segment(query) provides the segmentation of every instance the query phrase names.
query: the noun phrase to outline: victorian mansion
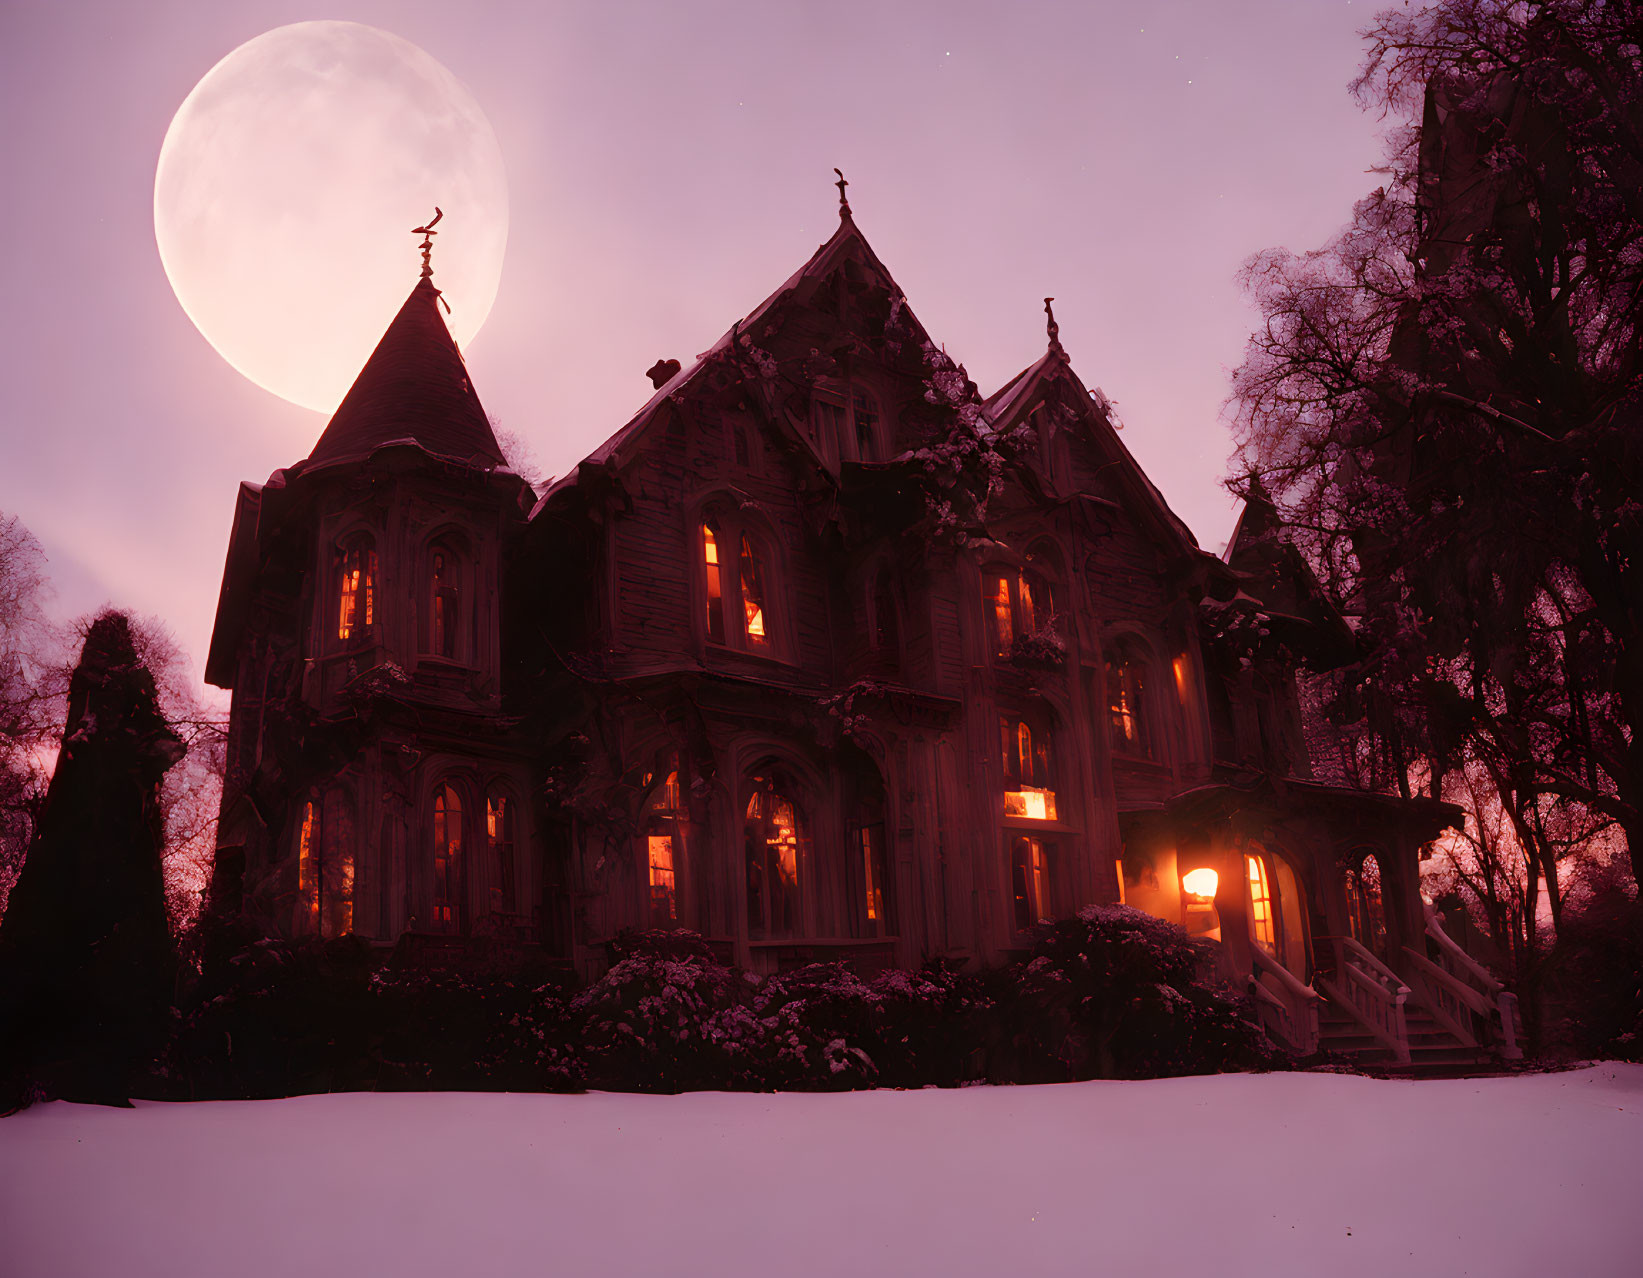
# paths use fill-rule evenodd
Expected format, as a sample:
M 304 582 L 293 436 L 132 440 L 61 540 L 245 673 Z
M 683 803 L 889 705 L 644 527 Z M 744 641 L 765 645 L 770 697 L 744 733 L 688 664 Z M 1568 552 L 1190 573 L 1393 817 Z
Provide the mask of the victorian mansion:
M 592 975 L 605 967 L 624 929 L 687 928 L 755 972 L 838 958 L 861 969 L 1003 959 L 1029 945 L 1036 926 L 1090 904 L 1126 902 L 1213 941 L 1223 973 L 1252 991 L 1271 1033 L 1307 1050 L 1332 1031 L 1405 1061 L 1428 1021 L 1454 1040 L 1511 1054 L 1510 999 L 1448 941 L 1419 895 L 1418 850 L 1455 817 L 1448 806 L 1351 790 L 1309 755 L 1297 679 L 1350 659 L 1354 639 L 1256 496 L 1223 557 L 1203 552 L 1121 443 L 1103 396 L 1085 388 L 1051 325 L 1045 354 L 985 399 L 939 353 L 842 202 L 839 228 L 798 271 L 692 364 L 657 363 L 651 399 L 594 453 L 538 495 L 507 465 L 425 271 L 307 457 L 239 491 L 206 677 L 232 692 L 229 762 L 213 891 L 282 935 L 356 936 L 428 955 L 503 938 Z

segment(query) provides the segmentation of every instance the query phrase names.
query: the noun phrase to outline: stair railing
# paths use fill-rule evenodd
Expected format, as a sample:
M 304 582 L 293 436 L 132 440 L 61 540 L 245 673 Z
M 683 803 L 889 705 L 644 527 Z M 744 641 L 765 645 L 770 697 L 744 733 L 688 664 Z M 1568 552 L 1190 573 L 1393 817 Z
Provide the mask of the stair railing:
M 1516 996 L 1506 989 L 1495 977 L 1446 934 L 1431 906 L 1425 906 L 1425 935 L 1432 943 L 1431 958 L 1405 946 L 1413 974 L 1434 992 L 1428 1004 L 1440 1022 L 1455 1016 L 1476 1030 L 1461 1036 L 1474 1045 L 1486 1045 L 1506 1060 L 1522 1059 L 1521 1022 Z
M 1314 938 L 1328 941 L 1332 947 L 1336 964 L 1334 979 L 1319 977 L 1317 982 L 1334 1001 L 1369 1030 L 1380 1043 L 1391 1051 L 1397 1063 L 1406 1064 L 1411 1060 L 1405 1005 L 1411 991 L 1395 973 L 1352 937 L 1329 936 Z
M 1250 992 L 1255 1001 L 1260 1022 L 1269 1034 L 1298 1055 L 1311 1056 L 1319 1049 L 1319 996 L 1312 988 L 1301 981 L 1274 955 L 1257 943 L 1251 946 L 1253 959 Z

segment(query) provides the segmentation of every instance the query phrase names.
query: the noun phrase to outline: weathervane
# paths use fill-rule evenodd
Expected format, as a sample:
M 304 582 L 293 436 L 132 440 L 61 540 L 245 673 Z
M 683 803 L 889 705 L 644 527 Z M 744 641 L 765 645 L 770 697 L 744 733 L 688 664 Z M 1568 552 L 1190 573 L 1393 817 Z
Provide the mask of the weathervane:
M 1044 307 L 1047 318 L 1047 333 L 1051 350 L 1064 356 L 1065 352 L 1059 340 L 1059 326 L 1053 314 L 1052 304 L 1055 299 L 1047 296 L 1044 300 Z
M 432 239 L 438 233 L 433 229 L 443 217 L 442 209 L 435 205 L 435 215 L 427 224 L 412 229 L 412 233 L 424 236 L 420 247 L 422 258 L 422 279 L 431 281 L 432 275 L 431 261 Z M 451 309 L 449 303 L 444 299 L 441 291 L 436 288 L 435 291 L 448 314 Z
M 848 183 L 840 169 L 835 167 L 835 171 L 839 179 L 835 185 L 839 188 L 840 211 L 841 219 L 851 217 L 851 211 L 845 191 Z

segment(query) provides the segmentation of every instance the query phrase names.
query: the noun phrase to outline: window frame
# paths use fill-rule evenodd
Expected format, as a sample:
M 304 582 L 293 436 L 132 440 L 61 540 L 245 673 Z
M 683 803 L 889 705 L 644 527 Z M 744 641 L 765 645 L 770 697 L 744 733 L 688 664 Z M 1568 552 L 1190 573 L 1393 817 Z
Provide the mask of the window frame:
M 1054 630 L 1054 622 L 1061 614 L 1056 605 L 1060 588 L 1056 575 L 1043 569 L 1042 561 L 1036 565 L 1031 555 L 1024 563 L 992 562 L 982 567 L 982 593 L 985 627 L 989 651 L 994 660 L 1009 660 L 1017 640 Z M 1007 603 L 1010 631 L 1007 637 L 1000 634 Z
M 358 896 L 359 824 L 354 787 L 338 782 L 310 792 L 302 804 L 297 829 L 297 855 L 298 887 L 295 924 L 296 934 L 331 939 L 354 932 L 354 908 Z M 340 907 L 327 907 L 327 886 L 335 880 L 340 883 Z M 332 868 L 333 859 L 340 860 L 340 866 Z M 340 830 L 348 831 L 345 844 Z
M 697 509 L 690 530 L 697 598 L 695 621 L 703 648 L 735 652 L 751 657 L 786 662 L 793 649 L 785 604 L 785 565 L 773 530 L 766 522 L 726 508 L 722 502 L 707 502 Z M 748 550 L 759 574 L 760 616 L 766 640 L 758 644 L 749 630 L 744 557 Z M 716 563 L 710 566 L 707 559 L 707 530 L 714 528 Z M 714 636 L 715 601 L 720 635 Z M 726 545 L 736 548 L 727 563 Z M 712 594 L 716 567 L 718 595 Z M 734 572 L 725 571 L 733 563 Z
M 703 849 L 703 834 L 691 811 L 691 776 L 687 758 L 670 749 L 659 754 L 644 783 L 646 788 L 640 801 L 634 844 L 640 895 L 640 915 L 645 927 L 663 930 L 691 930 L 706 934 L 700 860 Z M 670 841 L 671 912 L 666 922 L 657 916 L 652 839 L 665 832 Z M 672 808 L 658 806 L 657 798 L 664 795 L 670 780 L 674 791 Z
M 1103 701 L 1101 717 L 1109 751 L 1115 759 L 1168 767 L 1169 757 L 1162 705 L 1157 686 L 1159 664 L 1150 648 L 1134 636 L 1126 635 L 1107 645 L 1102 671 Z M 1132 672 L 1140 680 L 1129 695 L 1134 707 L 1125 712 L 1120 709 L 1117 698 L 1124 694 Z M 1138 727 L 1138 731 L 1119 733 L 1119 716 L 1125 713 Z
M 829 452 L 841 465 L 848 462 L 875 464 L 888 460 L 891 450 L 883 396 L 866 383 L 852 381 L 847 383 L 825 382 L 814 385 L 811 393 L 810 420 L 813 437 L 825 454 Z M 863 413 L 872 416 L 868 429 L 871 456 L 863 456 Z
M 1021 710 L 1001 706 L 998 713 L 1004 824 L 1008 827 L 1031 830 L 1068 829 L 1067 814 L 1060 810 L 1058 796 L 1065 798 L 1060 786 L 1057 759 L 1057 733 L 1051 716 L 1042 709 L 1031 706 Z M 1038 816 L 1031 813 L 1033 795 L 1043 795 L 1044 815 Z M 1021 796 L 1018 805 L 1023 811 L 1010 811 L 1012 794 Z
M 470 668 L 475 665 L 477 613 L 475 607 L 476 561 L 465 536 L 455 530 L 447 529 L 428 539 L 424 545 L 419 580 L 421 621 L 418 627 L 418 658 Z M 436 634 L 438 599 L 435 592 L 435 560 L 440 554 L 447 558 L 456 602 L 455 617 L 449 630 L 451 652 L 440 652 Z
M 377 549 L 375 535 L 368 529 L 354 528 L 339 536 L 334 542 L 324 616 L 326 648 L 333 651 L 350 652 L 367 648 L 378 642 L 382 629 L 382 602 L 381 557 Z M 362 561 L 358 567 L 351 566 L 352 556 L 361 556 Z M 362 574 L 350 589 L 349 575 Z M 363 621 L 358 617 L 363 608 Z
M 815 939 L 812 916 L 819 889 L 815 881 L 814 848 L 808 791 L 779 765 L 765 764 L 749 770 L 744 776 L 740 792 L 746 798 L 738 803 L 742 830 L 743 848 L 741 882 L 747 940 L 752 944 L 785 944 Z M 794 817 L 792 839 L 794 859 L 792 900 L 786 913 L 793 919 L 791 930 L 775 930 L 770 923 L 776 899 L 771 890 L 770 849 L 778 844 L 768 836 L 776 815 L 768 799 L 778 799 L 789 805 Z M 763 851 L 755 855 L 752 837 L 754 820 L 760 821 Z M 760 922 L 755 925 L 753 907 L 755 892 L 759 900 Z M 764 795 L 757 818 L 752 814 L 753 804 Z M 759 871 L 758 887 L 754 886 L 752 871 L 756 863 Z

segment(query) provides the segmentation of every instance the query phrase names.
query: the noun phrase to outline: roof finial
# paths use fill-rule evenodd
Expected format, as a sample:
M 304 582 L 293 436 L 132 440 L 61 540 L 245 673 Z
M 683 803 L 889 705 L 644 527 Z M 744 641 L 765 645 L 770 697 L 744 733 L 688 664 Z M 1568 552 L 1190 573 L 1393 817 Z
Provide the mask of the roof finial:
M 1050 350 L 1064 358 L 1065 352 L 1059 340 L 1059 326 L 1055 319 L 1052 307 L 1054 297 L 1046 297 L 1043 302 L 1047 318 L 1047 331 Z
M 841 220 L 851 216 L 851 211 L 846 194 L 847 181 L 839 168 L 835 167 L 834 171 L 838 175 L 839 181 L 835 184 L 839 190 L 840 212 Z
M 431 281 L 432 275 L 431 261 L 432 237 L 438 233 L 433 229 L 442 218 L 443 214 L 439 207 L 435 205 L 435 215 L 427 224 L 412 229 L 412 233 L 423 235 L 423 240 L 420 246 L 422 257 L 422 266 L 421 279 Z M 436 288 L 435 292 L 449 314 L 451 307 L 443 297 L 441 291 Z

